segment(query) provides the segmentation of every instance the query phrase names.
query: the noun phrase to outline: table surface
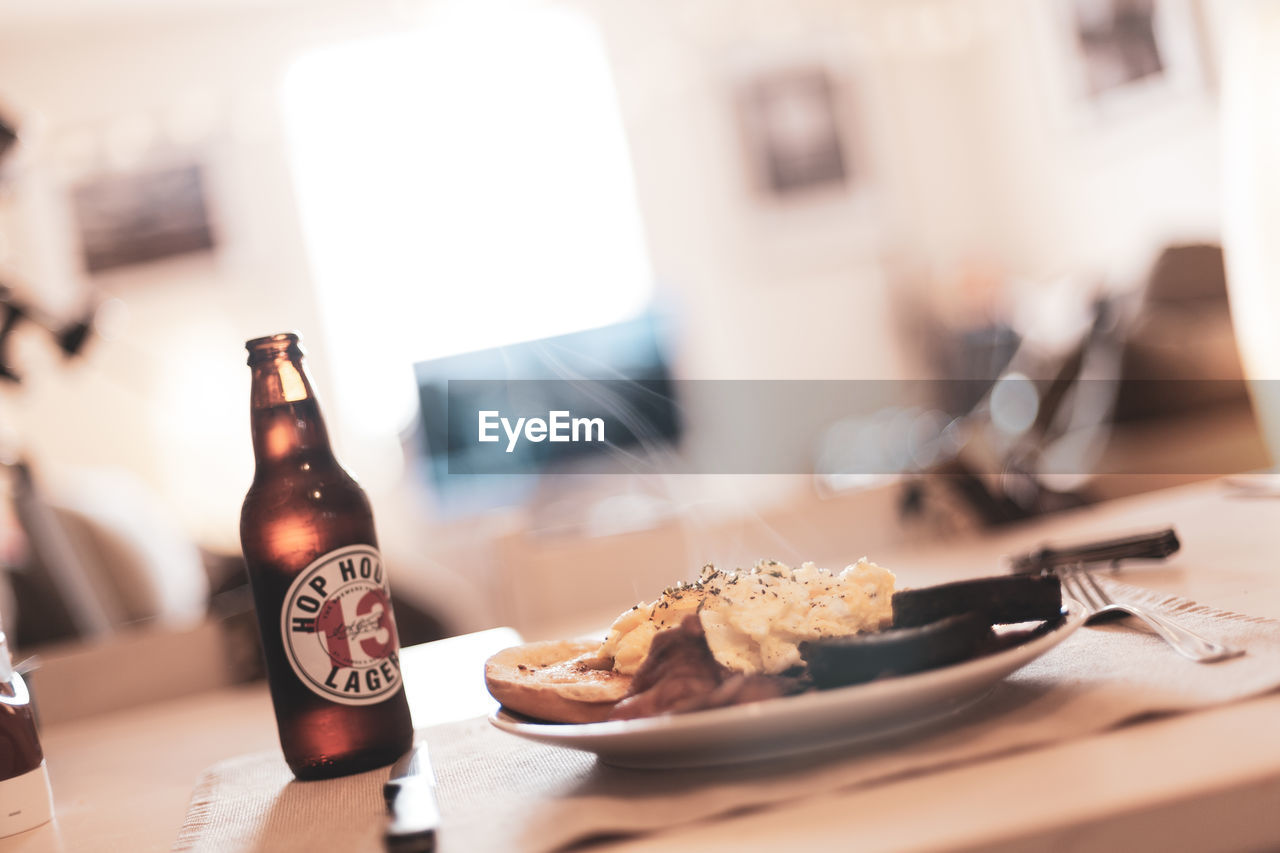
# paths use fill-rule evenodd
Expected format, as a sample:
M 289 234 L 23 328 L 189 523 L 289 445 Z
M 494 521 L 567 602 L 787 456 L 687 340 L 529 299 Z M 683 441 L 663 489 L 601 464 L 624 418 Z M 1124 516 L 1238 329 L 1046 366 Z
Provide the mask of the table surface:
M 1280 693 L 1232 705 L 1143 723 L 1088 738 L 959 767 L 609 845 L 615 851 L 718 850 L 841 849 L 855 837 L 859 850 L 1022 849 L 1245 849 L 1280 848 Z M 55 795 L 56 822 L 0 842 L 0 852 L 168 850 L 180 827 L 193 786 L 202 768 L 230 756 L 277 747 L 274 720 L 266 690 L 256 686 L 218 691 L 48 727 L 42 736 Z M 908 586 L 991 573 L 999 556 L 1036 547 L 1048 538 L 1065 542 L 1174 524 L 1185 546 L 1171 562 L 1122 571 L 1124 580 L 1248 614 L 1280 618 L 1280 575 L 1272 559 L 1280 548 L 1280 498 L 1244 498 L 1220 481 L 1145 495 L 1037 521 L 992 537 L 874 556 Z M 502 628 L 404 650 L 406 672 L 431 672 L 431 680 L 406 678 L 417 726 L 486 713 L 493 705 L 483 688 L 480 661 L 515 636 Z M 1025 795 L 1031 785 L 1046 792 L 1038 798 Z

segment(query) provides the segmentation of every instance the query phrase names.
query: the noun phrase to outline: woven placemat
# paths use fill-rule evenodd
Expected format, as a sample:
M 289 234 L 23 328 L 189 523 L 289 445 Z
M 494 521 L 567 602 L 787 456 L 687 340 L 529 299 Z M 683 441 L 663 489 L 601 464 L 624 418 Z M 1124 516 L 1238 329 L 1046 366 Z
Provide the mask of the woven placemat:
M 871 785 L 1077 738 L 1157 715 L 1186 712 L 1252 697 L 1280 688 L 1280 622 L 1216 610 L 1108 581 L 1115 595 L 1160 607 L 1192 629 L 1249 650 L 1244 657 L 1208 665 L 1191 663 L 1176 654 L 1157 637 L 1126 624 L 1084 627 L 1062 644 L 1000 683 L 987 698 L 939 725 L 871 745 L 765 763 L 678 771 L 632 771 L 602 765 L 590 754 L 534 743 L 497 731 L 482 717 L 420 731 L 430 746 L 443 822 L 439 837 L 440 851 L 550 851 L 599 838 L 645 833 L 831 791 Z M 381 790 L 387 769 L 325 782 L 294 782 L 278 752 L 237 757 L 210 767 L 199 781 L 175 851 L 379 851 L 385 818 Z

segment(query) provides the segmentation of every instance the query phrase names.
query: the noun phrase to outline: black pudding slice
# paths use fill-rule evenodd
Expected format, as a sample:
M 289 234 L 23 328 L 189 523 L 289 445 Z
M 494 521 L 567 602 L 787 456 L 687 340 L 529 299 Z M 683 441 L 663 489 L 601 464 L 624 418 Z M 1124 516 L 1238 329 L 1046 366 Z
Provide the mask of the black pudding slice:
M 1059 581 L 1055 575 L 1010 575 L 962 581 L 896 592 L 892 597 L 893 627 L 900 628 L 922 626 L 954 615 L 973 612 L 981 614 L 989 624 L 1003 624 L 1056 619 L 1061 613 L 1062 599 Z
M 799 648 L 814 684 L 821 689 L 858 684 L 882 677 L 917 672 L 948 665 L 974 656 L 984 649 L 992 633 L 989 622 L 983 614 L 974 612 L 950 616 L 924 626 L 887 629 L 883 631 L 801 643 Z

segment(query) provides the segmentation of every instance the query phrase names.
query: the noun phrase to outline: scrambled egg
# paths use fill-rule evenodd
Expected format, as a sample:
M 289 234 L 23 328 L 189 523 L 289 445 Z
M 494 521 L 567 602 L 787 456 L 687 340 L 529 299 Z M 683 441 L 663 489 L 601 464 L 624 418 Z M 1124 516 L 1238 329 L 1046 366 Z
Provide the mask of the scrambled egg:
M 798 645 L 805 640 L 844 636 L 888 627 L 892 620 L 891 600 L 895 579 L 892 573 L 864 559 L 836 574 L 807 562 L 797 569 L 772 561 L 761 561 L 749 572 L 724 572 L 707 565 L 696 583 L 668 588 L 655 602 L 638 604 L 613 622 L 599 654 L 613 657 L 615 671 L 633 674 L 647 656 L 652 639 L 659 631 L 679 625 L 686 615 L 698 613 L 711 651 L 720 664 L 738 672 L 777 674 L 801 663 Z

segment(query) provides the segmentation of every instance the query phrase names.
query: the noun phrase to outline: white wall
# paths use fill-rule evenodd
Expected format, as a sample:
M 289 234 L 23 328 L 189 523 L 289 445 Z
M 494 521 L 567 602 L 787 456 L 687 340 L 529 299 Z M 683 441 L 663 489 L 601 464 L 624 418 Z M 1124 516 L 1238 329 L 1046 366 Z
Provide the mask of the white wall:
M 234 548 L 239 499 L 253 471 L 247 436 L 247 376 L 242 345 L 247 338 L 296 327 L 305 331 L 321 393 L 326 391 L 325 351 L 280 130 L 275 88 L 285 62 L 308 44 L 357 32 L 378 22 L 339 6 L 263 15 L 219 14 L 30 30 L 0 42 L 0 95 L 31 133 L 30 148 L 4 208 L 13 251 L 3 263 L 27 280 L 36 300 L 70 315 L 84 299 L 116 297 L 128 307 L 116 340 L 96 340 L 83 362 L 66 371 L 34 340 L 20 359 L 29 376 L 22 390 L 5 396 L 5 411 L 23 419 L 21 438 L 50 478 L 75 465 L 109 464 L 131 467 L 169 497 L 179 517 L 203 543 Z M 162 159 L 180 159 L 191 152 L 205 165 L 219 248 L 217 254 L 127 269 L 90 280 L 78 270 L 65 192 L 80 175 Z
M 1165 240 L 1216 238 L 1219 212 L 1218 144 L 1212 96 L 1192 90 L 1132 118 L 1082 119 L 1055 63 L 1049 4 L 1004 0 L 660 0 L 565 0 L 597 21 L 610 51 L 658 284 L 681 311 L 680 374 L 700 378 L 827 378 L 904 376 L 919 371 L 916 343 L 897 336 L 892 315 L 904 257 L 911 267 L 941 270 L 980 256 L 1013 277 L 1035 282 L 1068 269 L 1130 281 Z M 26 170 L 0 211 L 10 251 L 0 262 L 24 273 L 43 301 L 67 311 L 88 294 L 120 297 L 130 316 L 117 341 L 98 340 L 83 363 L 64 371 L 40 340 L 25 341 L 21 357 L 31 381 L 2 400 L 4 420 L 54 479 L 79 465 L 114 464 L 132 468 L 166 496 L 186 528 L 204 544 L 234 549 L 239 502 L 251 474 L 242 340 L 291 327 L 304 330 L 321 393 L 329 400 L 327 352 L 293 195 L 275 93 L 282 69 L 306 47 L 430 21 L 434 3 L 369 4 L 352 0 L 252 12 L 236 4 L 195 13 L 154 12 L 140 18 L 0 27 L 0 97 L 39 130 Z M 71 175 L 120 160 L 196 150 L 209 167 L 220 245 L 216 256 L 128 270 L 90 282 L 74 264 L 63 193 Z M 811 56 L 825 60 L 844 81 L 855 166 L 867 179 L 852 192 L 783 204 L 752 192 L 732 105 L 734 83 L 752 69 Z M 417 497 L 388 480 L 371 483 L 375 505 L 397 502 L 379 516 L 395 519 L 406 558 L 467 573 L 484 570 L 473 543 L 489 533 L 436 528 Z M 714 494 L 748 502 L 778 490 L 717 482 Z M 129 145 L 139 126 L 160 140 L 148 150 Z M 342 411 L 328 407 L 338 446 L 344 447 Z M 348 446 L 344 456 L 359 473 L 360 449 Z

